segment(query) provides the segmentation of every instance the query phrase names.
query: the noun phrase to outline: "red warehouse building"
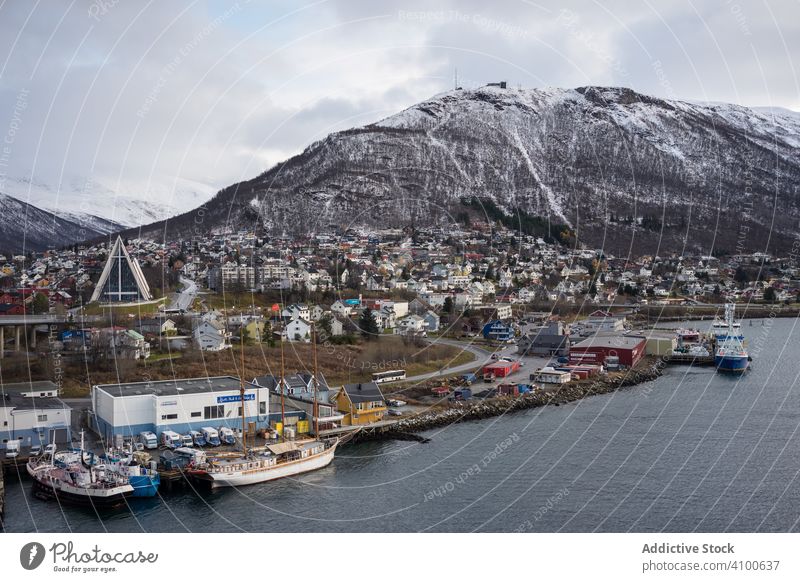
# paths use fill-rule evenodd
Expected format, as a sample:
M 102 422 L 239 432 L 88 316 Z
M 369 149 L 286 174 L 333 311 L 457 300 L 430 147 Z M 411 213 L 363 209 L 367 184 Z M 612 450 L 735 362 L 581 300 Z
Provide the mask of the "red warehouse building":
M 569 358 L 571 364 L 603 364 L 607 356 L 617 356 L 621 365 L 631 367 L 640 361 L 644 354 L 646 342 L 645 338 L 639 337 L 613 336 L 592 336 L 570 347 Z
M 499 361 L 486 365 L 483 369 L 483 374 L 493 374 L 496 378 L 506 377 L 519 370 L 519 361 L 514 361 L 510 362 L 506 361 Z

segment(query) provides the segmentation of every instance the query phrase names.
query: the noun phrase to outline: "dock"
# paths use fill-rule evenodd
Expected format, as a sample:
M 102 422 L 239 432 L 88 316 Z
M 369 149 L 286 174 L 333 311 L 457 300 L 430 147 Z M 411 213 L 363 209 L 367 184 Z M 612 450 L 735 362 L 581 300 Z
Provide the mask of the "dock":
M 665 358 L 667 363 L 672 364 L 694 365 L 699 366 L 711 366 L 715 365 L 715 359 L 713 355 L 705 356 L 697 356 L 688 354 L 676 353 L 670 355 Z

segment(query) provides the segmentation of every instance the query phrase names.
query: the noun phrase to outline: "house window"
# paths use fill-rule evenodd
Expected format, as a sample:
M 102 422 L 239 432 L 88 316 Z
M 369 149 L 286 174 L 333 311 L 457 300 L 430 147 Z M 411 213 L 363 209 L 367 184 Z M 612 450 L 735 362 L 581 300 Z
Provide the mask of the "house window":
M 220 418 L 224 417 L 224 405 L 217 405 L 213 406 L 208 406 L 204 407 L 204 419 L 213 419 Z
M 162 415 L 161 419 L 164 420 L 174 420 L 178 418 L 178 416 L 175 412 L 175 414 L 168 414 Z
M 267 414 L 267 402 L 260 402 L 259 405 L 259 414 L 263 415 Z
M 194 418 L 199 417 L 203 414 L 201 412 L 197 411 L 195 412 L 191 412 L 191 417 Z
M 47 420 L 47 415 L 45 414 L 41 415 L 37 415 L 37 421 L 40 422 L 46 422 Z

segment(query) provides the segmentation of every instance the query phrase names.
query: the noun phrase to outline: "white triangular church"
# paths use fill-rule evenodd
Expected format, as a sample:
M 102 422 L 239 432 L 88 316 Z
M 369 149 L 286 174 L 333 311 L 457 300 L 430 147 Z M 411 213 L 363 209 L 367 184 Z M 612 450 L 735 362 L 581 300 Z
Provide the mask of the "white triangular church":
M 130 256 L 119 235 L 109 255 L 106 263 L 92 295 L 91 302 L 99 301 L 108 302 L 129 302 L 146 301 L 152 299 L 152 295 L 138 261 Z

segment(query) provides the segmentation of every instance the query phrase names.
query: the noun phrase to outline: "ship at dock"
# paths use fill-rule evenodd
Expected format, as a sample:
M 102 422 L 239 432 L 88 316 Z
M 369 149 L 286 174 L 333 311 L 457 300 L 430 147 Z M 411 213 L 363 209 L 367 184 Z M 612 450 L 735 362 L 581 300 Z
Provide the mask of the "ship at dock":
M 187 474 L 212 488 L 233 487 L 260 483 L 313 471 L 328 466 L 333 460 L 338 443 L 337 440 L 312 440 L 305 441 L 288 441 L 268 445 L 259 451 L 250 450 L 245 456 L 225 457 L 216 456 L 203 459 L 187 468 Z
M 124 504 L 127 497 L 133 495 L 134 489 L 126 477 L 104 465 L 93 463 L 92 453 L 87 461 L 85 452 L 82 448 L 68 451 L 48 453 L 29 459 L 26 468 L 29 475 L 33 480 L 33 495 L 41 500 L 56 500 L 63 503 L 95 508 L 112 508 Z
M 233 487 L 256 484 L 297 475 L 326 467 L 332 462 L 339 442 L 337 438 L 319 439 L 318 378 L 316 348 L 316 331 L 312 324 L 312 342 L 314 358 L 313 384 L 314 388 L 313 414 L 315 439 L 286 440 L 284 413 L 285 376 L 283 350 L 283 341 L 281 341 L 281 381 L 278 387 L 281 395 L 281 440 L 262 447 L 248 449 L 246 441 L 246 428 L 243 421 L 241 432 L 241 453 L 211 456 L 200 452 L 186 469 L 186 473 L 195 480 L 212 488 Z M 240 396 L 244 408 L 244 380 L 240 378 Z M 242 371 L 245 363 L 242 359 Z
M 725 321 L 727 324 L 727 331 L 723 333 L 717 332 L 716 338 L 715 363 L 718 372 L 736 374 L 745 372 L 749 367 L 751 359 L 744 345 L 743 337 L 738 331 L 734 331 L 737 327 L 734 321 L 734 312 L 735 306 L 729 303 L 725 305 Z

